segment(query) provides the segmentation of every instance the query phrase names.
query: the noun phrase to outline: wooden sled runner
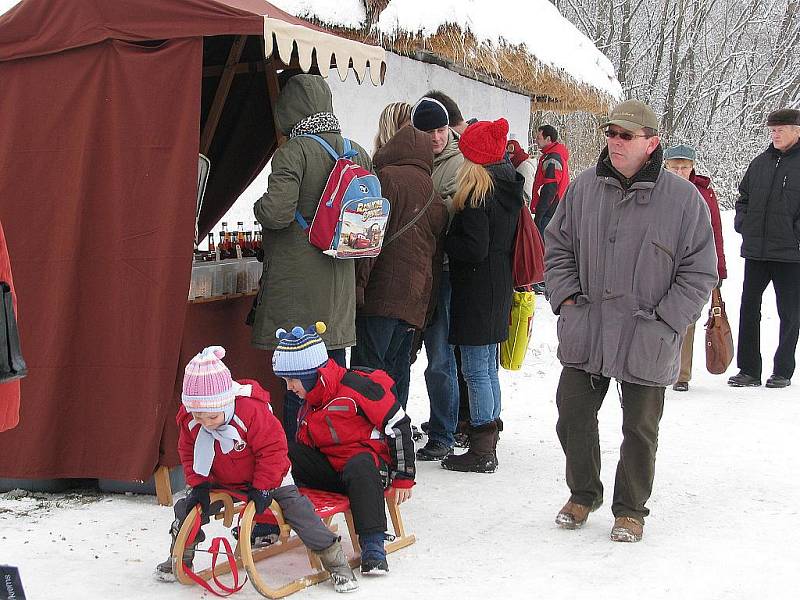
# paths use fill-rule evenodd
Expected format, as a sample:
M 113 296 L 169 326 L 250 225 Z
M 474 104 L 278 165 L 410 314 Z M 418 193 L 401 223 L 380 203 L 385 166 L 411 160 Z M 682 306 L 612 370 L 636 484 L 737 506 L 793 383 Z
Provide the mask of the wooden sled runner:
M 250 542 L 256 508 L 252 502 L 244 504 L 225 491 L 212 491 L 211 502 L 222 501 L 223 509 L 214 518 L 222 520 L 225 527 L 231 528 L 238 511 L 243 509 L 239 522 L 238 542 L 233 552 L 236 568 L 244 567 L 252 584 L 262 596 L 272 599 L 282 598 L 328 579 L 329 575 L 313 552 L 307 550 L 311 572 L 279 587 L 270 587 L 256 567 L 256 563 L 304 545 L 286 522 L 277 501 L 273 501 L 270 508 L 280 529 L 279 542 L 263 548 L 253 549 Z M 360 565 L 360 548 L 354 526 L 348 498 L 344 495 L 306 488 L 299 488 L 301 493 L 310 499 L 323 522 L 334 532 L 338 527 L 331 522 L 337 514 L 343 513 L 347 525 L 354 554 L 349 561 L 354 569 Z M 190 585 L 195 583 L 185 568 L 182 558 L 187 541 L 200 515 L 200 509 L 196 506 L 189 513 L 177 535 L 172 554 L 173 572 L 180 583 Z M 416 542 L 415 535 L 406 533 L 399 509 L 387 490 L 386 503 L 395 539 L 385 545 L 386 552 L 391 553 Z M 231 564 L 223 562 L 194 574 L 202 580 L 207 581 L 215 577 L 231 572 Z

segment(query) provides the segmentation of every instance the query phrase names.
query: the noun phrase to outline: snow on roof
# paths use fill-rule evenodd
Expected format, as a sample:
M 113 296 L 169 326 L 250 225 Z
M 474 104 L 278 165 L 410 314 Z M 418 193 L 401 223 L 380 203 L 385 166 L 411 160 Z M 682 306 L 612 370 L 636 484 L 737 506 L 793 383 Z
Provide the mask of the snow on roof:
M 479 43 L 487 43 L 496 47 L 501 44 L 513 46 L 525 46 L 527 51 L 544 65 L 563 72 L 580 84 L 586 84 L 615 99 L 621 99 L 623 94 L 611 61 L 598 50 L 592 41 L 561 15 L 554 5 L 546 0 L 391 0 L 374 26 L 374 31 L 390 37 L 400 32 L 432 36 L 445 24 L 457 25 L 463 32 L 469 30 Z M 365 27 L 366 15 L 363 0 L 270 0 L 272 4 L 294 15 L 316 19 L 330 25 L 356 29 Z

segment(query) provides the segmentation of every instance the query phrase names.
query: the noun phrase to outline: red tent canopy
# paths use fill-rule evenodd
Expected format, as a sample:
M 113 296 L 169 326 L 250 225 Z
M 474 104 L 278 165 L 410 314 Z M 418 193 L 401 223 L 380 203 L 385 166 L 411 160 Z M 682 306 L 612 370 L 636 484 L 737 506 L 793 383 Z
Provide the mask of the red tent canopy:
M 212 164 L 199 225 L 202 234 L 219 219 L 264 166 L 278 145 L 271 106 L 277 93 L 277 68 L 303 63 L 311 56 L 314 35 L 329 45 L 340 42 L 337 55 L 357 64 L 365 46 L 335 37 L 260 0 L 24 0 L 0 18 L 0 214 L 12 259 L 21 321 L 21 339 L 30 375 L 23 381 L 19 427 L 0 434 L 0 478 L 93 477 L 115 479 L 148 479 L 158 464 L 175 465 L 173 417 L 177 408 L 173 393 L 184 335 L 197 187 L 197 154 L 203 150 Z M 294 25 L 313 36 L 293 46 L 293 57 L 264 57 L 264 30 L 274 18 L 276 42 Z M 234 373 L 234 377 L 255 376 L 259 373 Z M 326 73 L 328 64 L 311 66 Z

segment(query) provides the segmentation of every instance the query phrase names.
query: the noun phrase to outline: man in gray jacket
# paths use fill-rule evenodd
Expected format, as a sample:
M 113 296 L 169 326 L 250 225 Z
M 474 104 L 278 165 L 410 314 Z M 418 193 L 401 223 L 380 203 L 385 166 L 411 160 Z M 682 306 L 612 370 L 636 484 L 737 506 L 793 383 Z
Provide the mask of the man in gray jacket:
M 603 125 L 608 142 L 595 168 L 584 171 L 571 185 L 546 230 L 546 282 L 552 307 L 558 315 L 558 356 L 563 366 L 557 393 L 558 420 L 557 432 L 566 457 L 566 479 L 572 495 L 556 517 L 556 524 L 567 529 L 579 528 L 603 502 L 597 415 L 612 378 L 620 382 L 624 435 L 617 467 L 612 509 L 615 519 L 610 538 L 615 541 L 641 541 L 647 502 L 652 490 L 659 423 L 663 412 L 665 388 L 678 376 L 681 341 L 689 325 L 695 322 L 717 281 L 716 252 L 708 208 L 692 184 L 662 169 L 662 150 L 657 132 L 659 120 L 648 106 L 632 99 L 617 106 Z

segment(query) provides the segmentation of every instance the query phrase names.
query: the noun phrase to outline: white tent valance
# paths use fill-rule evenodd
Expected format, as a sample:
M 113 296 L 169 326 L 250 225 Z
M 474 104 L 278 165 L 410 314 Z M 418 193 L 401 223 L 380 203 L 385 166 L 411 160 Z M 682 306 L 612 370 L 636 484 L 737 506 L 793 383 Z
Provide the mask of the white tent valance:
M 276 42 L 280 58 L 284 63 L 289 64 L 294 46 L 297 46 L 300 69 L 306 72 L 310 70 L 312 63 L 312 53 L 316 51 L 317 63 L 321 76 L 327 77 L 330 69 L 331 59 L 335 56 L 337 69 L 341 82 L 346 80 L 351 62 L 354 70 L 360 81 L 364 80 L 368 65 L 370 79 L 375 86 L 382 85 L 382 74 L 385 69 L 385 50 L 378 46 L 373 46 L 350 40 L 327 33 L 265 16 L 264 23 L 265 56 L 270 56 L 274 51 L 273 35 Z

